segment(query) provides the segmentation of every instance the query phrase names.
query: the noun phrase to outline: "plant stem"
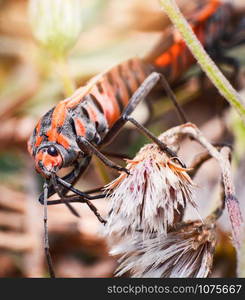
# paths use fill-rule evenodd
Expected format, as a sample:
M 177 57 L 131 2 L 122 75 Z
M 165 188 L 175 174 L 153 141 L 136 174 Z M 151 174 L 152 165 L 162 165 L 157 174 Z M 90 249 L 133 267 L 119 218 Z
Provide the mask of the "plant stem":
M 241 242 L 241 247 L 239 252 L 238 255 L 238 260 L 237 265 L 238 263 L 237 270 L 237 277 L 240 278 L 245 278 L 245 242 L 244 233 L 243 236 L 243 238 Z M 243 234 L 244 232 L 245 228 L 243 228 Z
M 226 100 L 233 106 L 240 115 L 245 124 L 245 108 L 241 97 L 232 86 L 228 80 L 224 76 L 212 60 L 208 55 L 199 41 L 193 32 L 191 27 L 185 19 L 181 12 L 176 4 L 175 0 L 160 0 L 161 5 L 167 14 L 170 19 L 177 28 L 192 53 L 197 60 L 201 67 L 206 73 L 209 78 L 213 83 Z
M 75 90 L 75 86 L 74 82 L 71 77 L 69 73 L 68 66 L 66 59 L 62 57 L 56 60 L 57 70 L 58 74 L 63 85 L 64 91 L 65 96 L 67 97 L 71 96 L 74 92 Z

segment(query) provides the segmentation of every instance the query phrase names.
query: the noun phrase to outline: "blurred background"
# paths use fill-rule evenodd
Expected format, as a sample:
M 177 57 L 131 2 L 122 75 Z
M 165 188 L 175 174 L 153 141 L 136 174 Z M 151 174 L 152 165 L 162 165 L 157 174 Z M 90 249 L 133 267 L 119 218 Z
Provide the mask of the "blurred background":
M 43 46 L 39 39 L 43 36 L 34 11 L 30 17 L 27 0 L 0 0 L 0 194 L 0 277 L 48 277 L 43 247 L 43 208 L 38 202 L 38 197 L 42 189 L 42 180 L 34 169 L 32 160 L 27 151 L 26 143 L 39 118 L 53 106 L 69 94 L 69 81 L 77 88 L 85 83 L 91 77 L 120 62 L 134 56 L 144 57 L 153 47 L 170 25 L 157 0 L 80 0 L 82 24 L 77 33 L 67 47 L 62 62 L 53 55 L 52 51 L 57 51 Z M 62 205 L 49 207 L 49 231 L 51 250 L 57 275 L 61 277 L 111 277 L 117 265 L 116 260 L 109 256 L 105 240 L 101 234 L 101 225 L 85 205 L 75 204 L 76 209 L 81 213 L 81 218 L 76 218 Z M 233 158 L 234 176 L 237 194 L 244 214 L 245 208 L 244 198 L 245 194 L 244 184 L 245 164 L 244 153 L 245 131 L 239 119 L 212 85 L 201 73 L 198 67 L 193 67 L 183 78 L 183 82 L 174 89 L 179 102 L 183 107 L 189 120 L 199 126 L 208 139 L 212 142 L 228 143 L 233 145 Z M 224 213 L 217 229 L 219 238 L 214 260 L 213 277 L 228 277 L 235 276 L 236 264 L 235 252 L 230 242 L 230 226 L 228 218 Z M 157 135 L 171 127 L 179 124 L 179 120 L 170 102 L 164 97 L 153 103 L 153 111 L 149 112 L 145 105 L 141 105 L 136 112 L 136 118 L 147 125 L 153 133 Z M 209 213 L 211 200 L 217 196 L 217 186 L 220 174 L 216 164 L 212 159 L 202 167 L 195 180 L 198 186 L 196 198 L 203 216 Z M 132 157 L 142 145 L 148 141 L 127 125 L 110 147 L 110 151 L 124 153 Z M 103 185 L 111 181 L 117 174 L 103 167 L 97 160 L 93 160 L 92 164 L 77 185 L 79 189 L 84 190 Z M 224 72 L 241 95 L 245 86 L 244 68 L 245 62 L 245 44 L 230 50 L 228 55 L 236 57 L 240 65 L 240 72 L 235 77 L 229 69 L 224 66 Z M 180 154 L 188 165 L 202 149 L 197 143 L 187 140 L 182 143 Z M 198 1 L 179 0 L 178 2 L 187 17 L 193 13 L 193 9 Z M 101 199 L 94 202 L 103 216 L 107 214 L 107 200 Z M 238 14 L 244 14 L 243 0 L 235 2 Z M 188 211 L 186 218 L 193 217 Z M 124 163 L 117 159 L 117 163 Z

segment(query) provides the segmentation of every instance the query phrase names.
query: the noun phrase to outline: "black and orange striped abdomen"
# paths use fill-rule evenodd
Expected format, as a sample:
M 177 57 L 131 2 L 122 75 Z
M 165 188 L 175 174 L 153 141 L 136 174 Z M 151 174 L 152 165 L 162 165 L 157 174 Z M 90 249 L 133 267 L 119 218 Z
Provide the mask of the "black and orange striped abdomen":
M 208 50 L 214 46 L 224 34 L 230 16 L 231 6 L 218 0 L 210 0 L 208 4 L 205 5 L 195 13 L 193 13 L 193 17 L 188 20 L 194 32 L 204 47 Z M 153 58 L 152 62 L 157 69 L 165 75 L 170 83 L 178 79 L 195 61 L 193 56 L 179 34 L 176 32 L 173 33 L 173 44 L 161 54 Z
M 67 102 L 66 106 L 72 110 L 77 111 L 75 115 L 79 116 L 79 109 L 81 109 L 86 116 L 86 118 L 80 119 L 81 131 L 87 137 L 85 132 L 86 128 L 85 119 L 87 118 L 89 122 L 94 123 L 97 127 L 101 125 L 101 123 L 106 123 L 109 130 L 117 120 L 118 120 L 132 95 L 143 82 L 148 75 L 152 72 L 152 67 L 141 60 L 137 58 L 133 58 L 118 65 L 112 68 L 100 75 L 91 79 L 87 85 L 76 92 L 74 96 Z M 102 130 L 98 129 L 99 133 Z

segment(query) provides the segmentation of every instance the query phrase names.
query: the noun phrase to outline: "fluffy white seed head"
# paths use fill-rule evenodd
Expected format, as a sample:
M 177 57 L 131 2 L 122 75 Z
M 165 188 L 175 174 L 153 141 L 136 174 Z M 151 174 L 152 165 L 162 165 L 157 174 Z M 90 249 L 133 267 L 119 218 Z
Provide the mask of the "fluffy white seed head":
M 119 266 L 116 275 L 120 276 L 127 272 L 133 277 L 150 277 L 155 278 L 164 277 L 168 278 L 207 277 L 210 271 L 212 265 L 214 248 L 216 240 L 213 223 L 209 223 L 203 224 L 200 220 L 195 222 L 183 223 L 175 231 L 169 232 L 167 236 L 163 234 L 157 235 L 156 233 L 150 234 L 146 237 L 143 237 L 142 233 L 138 232 L 134 236 L 128 235 L 123 241 L 112 248 L 110 254 L 121 256 L 119 260 Z
M 110 212 L 105 229 L 106 236 L 120 236 L 140 230 L 145 234 L 156 232 L 166 235 L 168 230 L 172 227 L 174 223 L 181 221 L 183 217 L 186 205 L 189 204 L 196 208 L 193 198 L 193 189 L 194 185 L 191 179 L 186 172 L 186 170 L 172 160 L 154 144 L 149 144 L 142 148 L 133 160 L 129 161 L 127 167 L 131 175 L 122 174 L 107 187 L 109 191 L 112 191 L 110 198 L 111 203 L 110 208 Z

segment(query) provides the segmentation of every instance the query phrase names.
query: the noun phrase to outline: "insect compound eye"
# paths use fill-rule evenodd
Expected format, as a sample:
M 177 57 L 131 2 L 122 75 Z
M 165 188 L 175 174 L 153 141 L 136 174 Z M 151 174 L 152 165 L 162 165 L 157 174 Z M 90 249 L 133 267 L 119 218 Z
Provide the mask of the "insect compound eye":
M 58 155 L 58 151 L 57 150 L 54 146 L 50 146 L 47 150 L 47 153 L 52 156 L 57 156 Z

